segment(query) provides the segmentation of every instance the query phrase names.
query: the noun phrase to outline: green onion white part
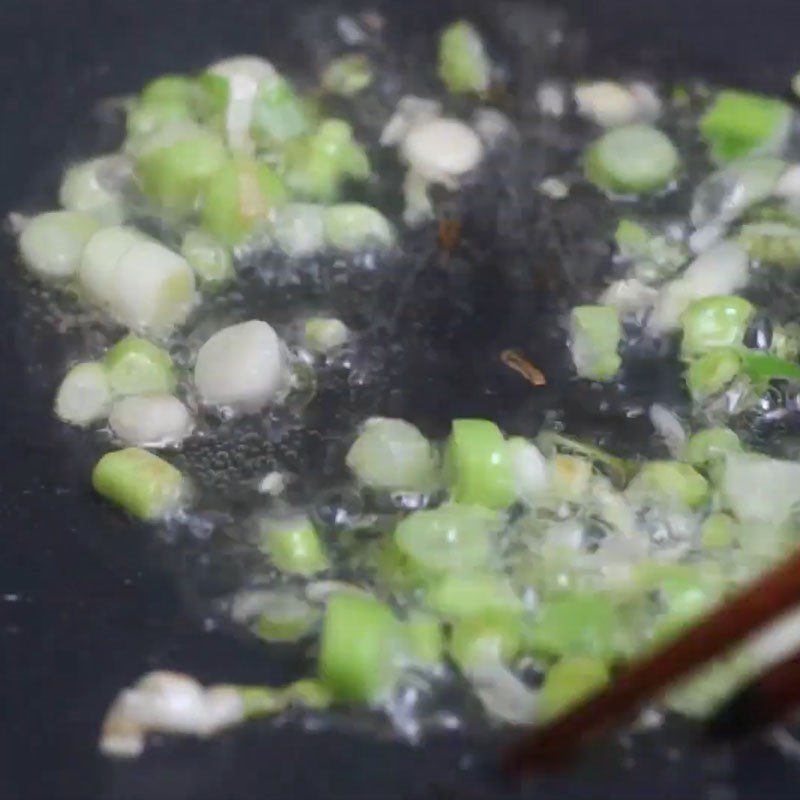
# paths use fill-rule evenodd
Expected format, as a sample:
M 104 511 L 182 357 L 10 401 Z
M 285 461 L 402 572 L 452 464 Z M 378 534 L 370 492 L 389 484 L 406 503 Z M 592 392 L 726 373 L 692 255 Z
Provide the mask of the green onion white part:
M 263 321 L 252 320 L 224 328 L 213 335 L 203 344 L 198 353 L 194 370 L 194 382 L 201 401 L 206 405 L 229 407 L 235 410 L 256 411 L 275 399 L 287 385 L 288 375 L 281 343 L 272 327 Z
M 321 81 L 323 89 L 331 93 L 347 97 L 351 97 L 359 93 L 371 85 L 374 79 L 373 70 L 367 57 L 362 54 L 355 53 L 345 55 L 331 61 L 323 71 Z
M 581 306 L 573 309 L 570 322 L 570 349 L 576 370 L 579 376 L 595 380 L 608 380 L 614 377 L 621 365 L 621 359 L 617 352 L 622 336 L 622 330 L 616 309 L 608 306 Z
M 722 494 L 728 506 L 743 523 L 762 521 L 777 526 L 784 524 L 800 501 L 800 463 L 776 459 L 754 453 L 728 454 L 725 460 L 722 475 Z
M 359 481 L 370 487 L 385 490 L 415 490 L 429 492 L 437 486 L 437 459 L 431 444 L 415 426 L 403 420 L 376 417 L 366 421 L 359 435 L 347 453 L 346 462 Z
M 369 206 L 356 203 L 347 203 L 327 207 L 323 213 L 323 221 L 326 240 L 334 248 L 352 252 L 372 248 L 389 248 L 395 243 L 395 233 L 390 223 L 380 212 Z
M 631 124 L 635 122 L 650 121 L 657 116 L 660 109 L 660 101 L 651 88 L 643 84 L 634 84 L 628 85 L 610 81 L 595 81 L 579 84 L 575 87 L 574 94 L 579 113 L 601 126 L 608 128 Z
M 83 252 L 89 240 L 100 226 L 94 218 L 81 212 L 57 211 L 37 215 L 27 222 L 20 236 L 19 243 L 20 253 L 25 264 L 34 274 L 46 279 L 63 279 L 71 277 L 77 272 Z
M 259 88 L 264 84 L 277 78 L 277 74 L 274 68 L 267 60 L 254 56 L 243 55 L 226 59 L 215 63 L 208 68 L 209 73 L 224 79 L 227 83 L 227 101 L 225 109 L 225 125 L 228 144 L 234 149 L 248 149 L 251 145 L 249 135 L 253 114 L 253 109 Z
M 108 415 L 112 399 L 111 387 L 107 373 L 102 364 L 95 362 L 83 362 L 72 367 L 61 382 L 55 398 L 55 413 L 63 421 L 73 425 L 86 426 L 103 419 Z
M 144 394 L 125 397 L 116 401 L 112 407 L 109 416 L 109 425 L 115 437 L 124 444 L 150 448 L 158 448 L 178 444 L 191 433 L 193 422 L 191 414 L 184 404 L 174 396 L 166 394 Z
M 106 226 L 121 224 L 125 217 L 125 209 L 123 197 L 123 188 L 125 181 L 131 176 L 132 168 L 129 160 L 124 156 L 114 154 L 96 158 L 72 166 L 66 171 L 59 190 L 59 201 L 66 210 L 89 214 Z
M 161 244 L 131 229 L 113 227 L 100 230 L 90 239 L 83 254 L 78 277 L 87 296 L 119 322 L 137 331 L 149 331 L 161 335 L 168 333 L 186 319 L 196 300 L 194 275 L 186 260 Z
M 297 641 L 311 633 L 319 617 L 318 611 L 300 597 L 290 588 L 278 589 L 250 590 L 239 593 L 232 602 L 231 615 L 235 621 L 248 627 L 260 638 L 272 642 L 290 642 Z
M 274 209 L 271 222 L 271 234 L 278 247 L 287 255 L 294 258 L 311 256 L 323 249 L 326 243 L 325 232 L 325 211 L 322 206 L 313 204 L 291 203 Z
M 185 234 L 181 246 L 181 254 L 195 273 L 197 279 L 202 287 L 218 286 L 230 281 L 236 276 L 232 257 L 230 251 L 213 237 L 204 231 L 196 229 L 191 229 Z
M 456 119 L 442 117 L 429 119 L 413 125 L 400 143 L 400 155 L 412 170 L 431 183 L 440 183 L 450 187 L 456 187 L 459 179 L 476 168 L 483 158 L 484 152 L 480 138 L 468 125 Z
M 304 340 L 307 346 L 312 350 L 319 353 L 326 353 L 342 346 L 349 339 L 350 333 L 346 325 L 339 319 L 327 317 L 312 317 L 305 322 L 304 329 Z

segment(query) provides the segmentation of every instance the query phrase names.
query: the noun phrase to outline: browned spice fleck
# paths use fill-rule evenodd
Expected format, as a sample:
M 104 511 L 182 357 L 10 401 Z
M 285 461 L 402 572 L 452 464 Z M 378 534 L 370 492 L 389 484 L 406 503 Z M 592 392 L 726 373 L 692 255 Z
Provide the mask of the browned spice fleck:
M 543 372 L 522 356 L 518 351 L 511 349 L 506 349 L 500 355 L 500 360 L 507 366 L 519 373 L 534 386 L 544 386 L 547 382 L 546 377 Z

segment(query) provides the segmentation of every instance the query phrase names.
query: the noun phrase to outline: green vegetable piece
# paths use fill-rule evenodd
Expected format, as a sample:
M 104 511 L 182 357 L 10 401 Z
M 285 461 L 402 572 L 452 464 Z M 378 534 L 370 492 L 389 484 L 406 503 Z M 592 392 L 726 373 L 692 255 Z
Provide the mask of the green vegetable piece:
M 737 523 L 730 515 L 719 512 L 715 512 L 707 517 L 702 523 L 700 534 L 702 546 L 707 550 L 714 551 L 723 550 L 732 546 L 736 540 L 738 531 Z
M 216 287 L 233 279 L 235 273 L 233 261 L 230 251 L 212 236 L 204 231 L 196 229 L 192 229 L 187 232 L 183 239 L 181 247 L 181 253 L 197 276 L 203 286 L 208 288 Z
M 537 440 L 543 452 L 547 453 L 552 450 L 578 455 L 593 462 L 596 466 L 604 470 L 618 487 L 624 486 L 636 471 L 637 466 L 634 462 L 615 456 L 596 446 L 565 435 L 546 430 L 538 436 Z
M 557 454 L 551 459 L 549 467 L 549 489 L 553 496 L 560 499 L 573 502 L 581 502 L 590 488 L 593 472 L 592 463 L 585 457 L 561 454 Z
M 611 660 L 624 646 L 621 627 L 621 615 L 614 602 L 605 595 L 587 594 L 575 594 L 568 596 L 556 597 L 543 604 L 528 636 L 528 644 L 534 651 L 543 655 L 560 658 L 566 656 L 587 656 L 605 661 Z
M 741 354 L 742 370 L 755 385 L 762 385 L 776 379 L 800 380 L 800 365 L 767 353 L 751 350 L 744 350 Z
M 484 566 L 490 554 L 492 536 L 502 524 L 500 515 L 486 508 L 449 503 L 435 509 L 414 512 L 400 522 L 395 531 L 394 540 L 399 550 L 421 569 L 433 572 L 468 572 Z
M 585 159 L 585 170 L 587 178 L 601 189 L 620 194 L 642 194 L 657 191 L 666 187 L 675 176 L 679 165 L 679 157 L 676 149 L 668 137 L 653 127 L 641 123 L 616 128 L 604 134 L 587 151 Z
M 243 705 L 245 719 L 251 719 L 278 714 L 284 710 L 286 705 L 282 690 L 270 687 L 254 686 L 237 686 L 237 690 Z
M 341 250 L 353 252 L 374 248 L 388 248 L 394 244 L 395 236 L 391 223 L 378 211 L 370 206 L 356 203 L 332 205 L 323 212 L 323 221 L 326 239 L 331 246 Z
M 565 712 L 605 685 L 610 677 L 607 665 L 600 659 L 579 656 L 562 659 L 547 671 L 540 695 L 540 711 L 542 719 L 550 719 Z
M 287 143 L 284 153 L 283 176 L 287 185 L 294 195 L 301 198 L 323 202 L 332 202 L 337 198 L 342 184 L 346 179 L 365 180 L 371 175 L 369 161 L 364 149 L 354 140 L 351 126 L 342 120 L 329 119 L 322 122 L 316 132 L 307 137 Z
M 741 452 L 743 448 L 739 438 L 733 431 L 728 428 L 717 427 L 704 430 L 694 434 L 689 438 L 683 454 L 684 460 L 693 466 L 699 468 L 703 468 L 723 458 L 729 453 Z
M 183 213 L 194 210 L 207 183 L 223 166 L 228 158 L 225 146 L 217 136 L 201 130 L 161 146 L 149 147 L 139 154 L 137 162 L 137 173 L 143 193 L 161 207 Z
M 405 624 L 405 633 L 408 640 L 408 647 L 411 658 L 415 663 L 424 666 L 438 666 L 442 661 L 444 649 L 444 641 L 442 627 L 439 621 L 433 616 L 419 612 L 411 614 Z
M 128 169 L 128 160 L 118 154 L 96 158 L 71 166 L 65 173 L 59 191 L 59 202 L 67 210 L 89 214 L 104 225 L 118 225 L 123 221 L 125 214 L 123 197 L 117 186 L 121 173 L 126 173 Z
M 446 618 L 452 619 L 476 615 L 482 612 L 491 610 L 520 611 L 522 607 L 521 601 L 515 594 L 506 578 L 488 573 L 462 574 L 449 572 L 428 590 L 425 596 L 425 606 Z
M 572 357 L 579 376 L 594 380 L 610 380 L 616 375 L 621 364 L 621 359 L 617 351 L 622 335 L 622 329 L 617 310 L 611 306 L 587 305 L 574 308 L 571 315 L 570 326 L 570 341 Z
M 196 80 L 196 92 L 194 100 L 195 111 L 199 119 L 207 123 L 213 128 L 221 131 L 224 127 L 224 119 L 229 99 L 229 82 L 226 77 L 209 72 L 204 72 Z
M 450 654 L 454 662 L 465 672 L 484 663 L 508 663 L 519 652 L 522 642 L 522 631 L 521 620 L 518 614 L 494 610 L 463 618 L 457 621 L 452 628 L 449 645 Z
M 282 699 L 287 706 L 297 706 L 309 709 L 326 709 L 333 703 L 333 698 L 329 689 L 321 681 L 313 679 L 301 679 L 285 687 L 282 692 Z
M 783 145 L 792 114 L 790 106 L 782 101 L 762 95 L 739 91 L 726 90 L 719 93 L 700 121 L 700 132 L 711 148 L 712 156 L 717 162 L 726 162 L 756 153 L 778 152 Z
M 402 651 L 403 637 L 402 627 L 388 606 L 368 595 L 341 593 L 331 597 L 326 610 L 320 646 L 319 671 L 321 679 L 337 701 L 371 703 L 380 699 L 394 684 L 398 675 L 398 658 Z
M 627 218 L 620 221 L 615 233 L 615 241 L 621 258 L 634 262 L 634 275 L 644 282 L 653 282 L 674 275 L 688 259 L 688 253 L 683 245 L 669 240 L 668 236 L 655 233 L 639 223 Z
M 117 396 L 153 393 L 172 393 L 177 385 L 172 360 L 168 352 L 145 339 L 134 335 L 129 335 L 117 342 L 107 353 L 104 360 L 112 392 Z
M 430 491 L 436 484 L 437 461 L 435 452 L 431 444 L 415 426 L 403 420 L 377 417 L 368 419 L 346 456 L 346 464 L 363 484 L 378 489 L 389 490 Z
M 680 319 L 683 331 L 682 356 L 689 357 L 704 354 L 716 348 L 741 345 L 746 328 L 755 310 L 752 304 L 743 298 L 730 295 L 720 295 L 693 301 L 683 313 Z
M 194 115 L 194 107 L 198 89 L 194 79 L 178 75 L 167 75 L 156 79 L 145 86 L 135 104 L 129 112 L 127 122 L 128 136 L 134 139 L 144 139 L 170 123 L 181 121 L 191 121 Z
M 764 263 L 778 266 L 789 269 L 794 269 L 800 267 L 800 230 L 797 226 L 781 222 L 771 222 L 767 221 L 744 224 L 740 231 L 738 239 L 752 258 Z
M 658 592 L 667 620 L 674 631 L 678 624 L 684 625 L 706 611 L 712 603 L 716 601 L 724 588 L 724 581 L 721 571 L 713 564 L 685 564 L 645 563 L 639 569 L 636 576 L 638 584 L 645 590 Z
M 182 499 L 184 484 L 180 471 L 163 459 L 145 450 L 138 448 L 128 448 L 108 453 L 102 457 L 93 470 L 92 483 L 96 492 L 106 499 L 121 507 L 134 516 L 143 520 L 155 520 L 178 508 Z
M 284 202 L 288 196 L 282 181 L 268 165 L 245 158 L 237 158 L 222 166 L 207 182 L 201 204 L 201 217 L 203 228 L 227 246 L 238 245 L 260 226 L 266 226 L 270 209 Z
M 315 122 L 315 116 L 309 104 L 297 95 L 289 83 L 284 79 L 280 77 L 263 82 L 259 89 L 253 105 L 251 131 L 256 142 L 263 146 L 279 145 L 310 132 Z
M 746 653 L 730 659 L 714 662 L 712 666 L 703 669 L 699 674 L 688 679 L 669 691 L 664 699 L 666 706 L 671 710 L 691 718 L 701 719 L 707 717 L 729 696 L 749 678 L 752 678 L 756 670 Z
M 318 353 L 326 353 L 344 345 L 349 337 L 349 331 L 346 325 L 340 320 L 336 318 L 320 317 L 314 317 L 307 320 L 304 327 L 304 340 L 310 349 Z
M 796 361 L 800 356 L 800 327 L 795 323 L 789 323 L 788 325 L 782 326 L 776 326 L 774 329 L 770 352 L 778 358 L 783 360 Z
M 270 642 L 295 642 L 307 635 L 317 622 L 318 614 L 314 608 L 289 591 L 276 591 L 264 592 L 260 600 L 260 613 L 251 625 L 253 631 L 260 638 Z
M 448 26 L 442 34 L 439 43 L 439 76 L 450 93 L 466 93 L 485 94 L 489 89 L 491 77 L 491 65 L 482 38 L 474 26 L 464 20 L 460 20 Z
M 268 517 L 260 520 L 258 526 L 260 546 L 270 557 L 275 565 L 284 572 L 309 576 L 325 570 L 329 567 L 329 562 L 317 533 L 310 519 L 305 514 L 284 518 Z
M 501 509 L 508 507 L 515 498 L 514 476 L 503 434 L 492 421 L 480 419 L 459 419 L 453 421 L 451 434 L 447 446 L 445 461 L 453 498 L 456 502 L 484 506 L 488 508 Z
M 652 461 L 644 465 L 628 487 L 627 492 L 631 496 L 666 505 L 688 508 L 695 508 L 702 505 L 708 499 L 709 489 L 706 479 L 689 464 L 671 461 Z
M 737 376 L 740 372 L 742 364 L 740 352 L 733 348 L 726 347 L 714 349 L 691 361 L 685 375 L 687 386 L 692 396 L 696 401 L 700 401 L 724 390 Z
M 322 86 L 325 91 L 345 97 L 351 97 L 359 93 L 371 85 L 374 79 L 374 74 L 368 58 L 362 54 L 355 53 L 342 56 L 331 61 L 322 73 Z
M 33 273 L 45 278 L 61 279 L 71 277 L 77 271 L 83 251 L 90 238 L 101 227 L 93 217 L 83 213 L 70 211 L 56 211 L 38 215 L 29 221 L 20 235 L 19 246 L 22 258 L 26 265 Z

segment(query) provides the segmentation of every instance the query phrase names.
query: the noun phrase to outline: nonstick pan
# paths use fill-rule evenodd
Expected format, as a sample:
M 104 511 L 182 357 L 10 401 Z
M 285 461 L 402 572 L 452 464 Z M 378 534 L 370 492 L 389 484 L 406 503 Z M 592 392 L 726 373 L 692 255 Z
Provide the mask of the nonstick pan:
M 106 762 L 96 754 L 97 731 L 105 709 L 117 690 L 154 666 L 187 670 L 205 681 L 281 681 L 291 673 L 293 660 L 269 654 L 223 629 L 205 630 L 188 574 L 197 573 L 192 553 L 155 539 L 148 530 L 125 521 L 91 497 L 86 476 L 96 452 L 53 420 L 50 409 L 64 344 L 38 336 L 15 268 L 11 236 L 1 242 L 5 276 L 0 288 L 0 716 L 0 796 L 5 800 L 328 800 L 427 800 L 495 798 L 645 798 L 656 800 L 795 798 L 800 765 L 763 741 L 725 752 L 704 749 L 690 725 L 671 722 L 663 730 L 601 745 L 566 775 L 536 779 L 524 789 L 508 785 L 493 771 L 492 756 L 503 743 L 496 733 L 436 734 L 417 747 L 402 743 L 373 728 L 346 723 L 311 732 L 294 723 L 250 725 L 210 742 L 169 742 L 128 765 Z M 261 53 L 282 63 L 303 64 L 303 16 L 316 7 L 331 15 L 334 7 L 295 0 L 4 0 L 0 5 L 0 164 L 0 212 L 48 201 L 65 157 L 104 143 L 91 140 L 89 112 L 101 98 L 128 93 L 154 75 L 191 69 L 237 51 Z M 566 404 L 575 424 L 595 425 L 596 419 L 558 378 L 564 351 L 551 344 L 552 313 L 531 318 L 525 298 L 546 297 L 554 310 L 575 286 L 559 280 L 557 259 L 549 253 L 556 279 L 542 283 L 511 269 L 490 285 L 477 281 L 458 286 L 469 317 L 455 315 L 449 284 L 414 316 L 421 332 L 414 358 L 398 356 L 389 378 L 394 413 L 416 419 L 434 431 L 464 413 L 491 415 L 511 428 L 559 403 Z M 685 75 L 781 93 L 799 66 L 795 0 L 567 0 L 547 7 L 589 35 L 570 63 L 590 74 L 625 68 L 659 76 Z M 414 36 L 463 11 L 492 20 L 500 38 L 515 26 L 499 24 L 509 6 L 407 0 L 383 5 L 402 36 Z M 507 382 L 488 354 L 523 337 L 546 355 L 553 388 L 533 402 L 519 382 Z M 425 360 L 419 354 L 444 325 L 448 351 Z M 475 253 L 490 259 L 496 246 L 476 224 Z M 639 382 L 670 384 L 674 379 L 657 371 Z M 601 269 L 605 254 L 593 255 Z

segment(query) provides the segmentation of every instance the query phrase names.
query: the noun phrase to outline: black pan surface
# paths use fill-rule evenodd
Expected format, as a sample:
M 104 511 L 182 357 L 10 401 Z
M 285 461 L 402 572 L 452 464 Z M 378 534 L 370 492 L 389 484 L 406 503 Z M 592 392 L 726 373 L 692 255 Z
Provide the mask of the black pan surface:
M 507 786 L 492 772 L 490 755 L 501 745 L 498 737 L 438 735 L 417 749 L 353 727 L 309 733 L 290 721 L 281 726 L 254 724 L 209 743 L 169 742 L 131 765 L 104 762 L 94 751 L 100 719 L 117 689 L 156 666 L 189 671 L 206 681 L 281 681 L 293 665 L 223 631 L 204 631 L 181 579 L 180 555 L 91 498 L 86 479 L 94 454 L 51 418 L 50 405 L 63 345 L 36 342 L 13 268 L 10 238 L 4 237 L 1 253 L 9 276 L 0 286 L 0 637 L 0 798 L 13 800 L 235 800 L 262 797 L 272 800 L 427 800 L 495 798 L 651 798 L 655 800 L 795 798 L 800 767 L 763 742 L 715 753 L 702 748 L 690 726 L 671 724 L 662 732 L 599 747 L 566 776 L 538 779 L 523 789 Z M 0 6 L 0 165 L 0 213 L 50 196 L 66 142 L 90 147 L 88 110 L 101 98 L 131 91 L 156 74 L 193 68 L 234 52 L 263 52 L 280 63 L 302 63 L 303 51 L 296 24 L 308 5 L 277 0 L 227 0 L 5 0 Z M 604 0 L 600 3 L 574 0 L 560 4 L 574 26 L 588 30 L 590 45 L 579 61 L 599 72 L 616 65 L 663 74 L 701 75 L 713 80 L 781 92 L 798 65 L 796 0 Z M 490 414 L 513 427 L 520 414 L 541 413 L 491 369 L 463 369 L 469 359 L 453 356 L 439 384 L 429 382 L 443 364 L 399 366 L 393 411 L 422 420 L 433 430 L 460 413 Z M 464 290 L 487 297 L 462 332 L 472 349 L 489 351 L 518 337 L 523 320 L 511 310 L 519 287 L 510 276 L 490 291 L 479 283 Z M 387 5 L 400 26 L 417 32 L 450 17 L 460 5 L 408 0 Z M 534 341 L 547 342 L 547 330 L 529 333 Z M 577 402 L 572 414 L 580 423 L 581 405 Z M 469 6 L 480 17 L 487 7 Z

